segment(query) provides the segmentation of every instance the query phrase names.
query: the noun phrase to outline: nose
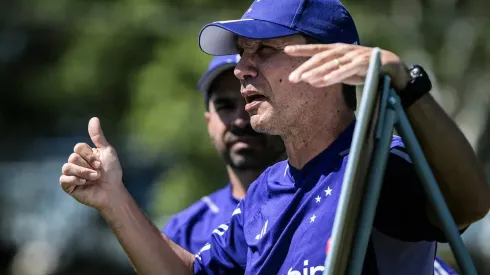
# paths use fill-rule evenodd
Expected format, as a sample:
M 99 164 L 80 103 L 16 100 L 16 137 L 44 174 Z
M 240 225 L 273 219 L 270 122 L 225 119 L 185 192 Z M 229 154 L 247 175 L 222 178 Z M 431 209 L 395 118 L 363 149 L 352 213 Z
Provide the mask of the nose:
M 236 77 L 240 80 L 244 80 L 250 77 L 256 77 L 258 72 L 257 71 L 256 65 L 254 59 L 254 53 L 244 52 L 242 55 L 240 60 L 236 66 L 234 70 L 234 73 Z
M 236 119 L 233 122 L 234 126 L 238 127 L 239 128 L 246 128 L 249 126 L 250 122 L 250 117 L 248 113 L 248 112 L 245 111 L 245 108 L 240 108 L 236 111 L 238 112 Z

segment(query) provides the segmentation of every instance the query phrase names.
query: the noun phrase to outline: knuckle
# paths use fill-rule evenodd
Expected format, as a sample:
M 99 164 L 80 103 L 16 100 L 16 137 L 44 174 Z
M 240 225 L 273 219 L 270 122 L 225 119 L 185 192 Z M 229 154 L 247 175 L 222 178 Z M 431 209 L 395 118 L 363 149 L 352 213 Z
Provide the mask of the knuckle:
M 360 54 L 362 55 L 358 55 L 354 57 L 354 62 L 359 63 L 363 63 L 367 60 L 369 60 L 369 56 L 364 54 Z
M 354 59 L 355 57 L 359 55 L 359 51 L 357 50 L 353 50 L 355 51 L 348 51 L 344 56 L 350 59 Z
M 70 163 L 76 163 L 79 159 L 79 155 L 75 153 L 71 153 L 68 159 L 69 164 Z
M 309 62 L 314 63 L 318 61 L 319 56 L 320 55 L 316 54 L 314 55 L 310 58 Z
M 369 63 L 370 59 L 370 54 L 364 54 L 360 56 L 360 61 L 365 64 L 368 63 Z
M 74 147 L 74 152 L 79 152 L 84 148 L 86 144 L 84 143 L 77 143 Z
M 326 51 L 327 52 L 323 52 L 318 55 L 319 61 L 321 62 L 325 62 L 330 56 L 330 52 Z
M 87 162 L 91 163 L 92 162 L 96 160 L 98 158 L 94 155 L 96 154 L 90 153 L 88 154 L 87 154 L 86 158 Z
M 347 45 L 346 45 L 342 43 L 336 43 L 335 46 L 335 48 L 339 50 L 339 51 L 343 51 L 347 49 Z
M 324 57 L 323 57 L 322 53 L 318 54 L 317 54 L 312 57 L 312 61 L 315 63 L 318 63 L 322 61 Z
M 62 167 L 62 174 L 65 175 L 69 174 L 70 170 L 70 165 L 69 163 L 65 163 Z
M 90 170 L 80 167 L 79 167 L 76 174 L 80 177 L 84 178 L 89 176 L 90 172 Z

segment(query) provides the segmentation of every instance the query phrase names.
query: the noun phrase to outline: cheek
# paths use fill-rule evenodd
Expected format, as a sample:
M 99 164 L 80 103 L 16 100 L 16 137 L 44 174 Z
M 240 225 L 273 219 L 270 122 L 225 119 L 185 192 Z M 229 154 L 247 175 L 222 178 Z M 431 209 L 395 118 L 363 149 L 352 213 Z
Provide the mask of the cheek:
M 276 102 L 284 101 L 280 98 L 286 99 L 290 96 L 294 96 L 294 93 L 291 91 L 304 90 L 304 83 L 294 84 L 289 81 L 289 75 L 297 68 L 309 58 L 290 57 L 284 54 L 280 54 L 277 58 L 272 59 L 268 62 L 265 62 L 265 66 L 262 67 L 262 70 L 264 77 L 267 81 L 272 91 L 272 99 Z
M 210 119 L 209 123 L 208 124 L 208 130 L 209 134 L 215 142 L 221 142 L 223 138 L 223 136 L 226 131 L 226 126 L 221 120 L 219 117 L 213 115 Z

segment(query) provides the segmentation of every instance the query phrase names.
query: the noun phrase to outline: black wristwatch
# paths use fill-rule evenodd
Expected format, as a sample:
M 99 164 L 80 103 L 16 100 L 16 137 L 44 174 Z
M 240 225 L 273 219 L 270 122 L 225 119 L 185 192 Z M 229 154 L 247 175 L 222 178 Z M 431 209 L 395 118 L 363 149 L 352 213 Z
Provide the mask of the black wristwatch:
M 424 95 L 430 92 L 432 85 L 428 75 L 423 68 L 419 65 L 412 65 L 408 70 L 411 76 L 411 80 L 403 90 L 397 92 L 400 98 L 402 106 L 405 109 L 409 107 Z

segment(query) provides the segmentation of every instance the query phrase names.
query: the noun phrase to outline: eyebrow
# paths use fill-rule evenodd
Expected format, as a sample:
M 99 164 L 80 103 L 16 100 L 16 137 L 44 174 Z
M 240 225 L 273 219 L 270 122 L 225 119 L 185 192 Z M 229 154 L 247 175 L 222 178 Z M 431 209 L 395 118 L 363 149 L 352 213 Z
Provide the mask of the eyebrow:
M 282 43 L 278 45 L 274 43 L 270 43 L 268 40 L 261 40 L 251 45 L 244 45 L 247 46 L 248 46 L 251 48 L 260 48 L 264 46 L 279 49 L 283 49 L 288 45 L 286 44 L 282 44 Z M 235 44 L 235 48 L 236 47 L 238 51 L 240 51 L 244 50 L 244 47 L 242 47 L 238 42 L 236 43 Z
M 258 45 L 258 47 L 265 46 L 272 47 L 280 49 L 284 49 L 286 46 L 294 44 L 293 41 L 289 41 L 273 42 L 275 40 L 271 39 L 266 39 L 268 40 L 255 40 L 258 41 L 254 43 L 253 46 Z M 237 42 L 239 42 L 238 37 L 235 43 L 237 49 L 239 50 L 243 50 L 245 48 Z M 249 45 L 244 45 L 247 46 Z
M 233 100 L 233 96 L 225 95 L 217 95 L 213 97 L 210 99 L 214 102 L 220 102 L 231 101 Z

